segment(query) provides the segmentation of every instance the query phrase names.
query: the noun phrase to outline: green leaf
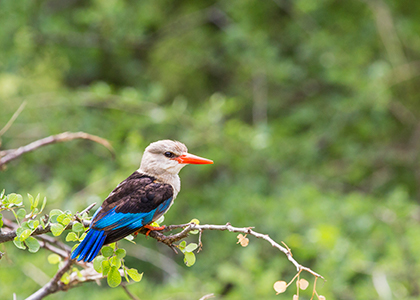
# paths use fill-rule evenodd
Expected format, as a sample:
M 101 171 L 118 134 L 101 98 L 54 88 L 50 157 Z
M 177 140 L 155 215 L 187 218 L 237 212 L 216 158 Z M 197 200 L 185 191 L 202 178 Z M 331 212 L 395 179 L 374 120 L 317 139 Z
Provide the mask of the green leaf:
M 34 226 L 31 228 L 36 229 L 38 227 L 40 222 L 38 221 L 40 220 L 33 220 L 32 226 Z
M 65 273 L 64 273 L 60 280 L 65 284 L 68 284 L 70 281 L 70 276 L 67 272 Z
M 14 204 L 18 206 L 22 204 L 23 199 L 21 195 L 19 194 L 18 194 L 13 193 L 8 195 L 8 200 L 9 202 Z
M 77 237 L 76 233 L 72 232 L 69 232 L 67 235 L 65 240 L 68 242 L 71 241 L 78 241 L 78 237 Z
M 54 210 L 51 210 L 49 215 L 50 217 L 56 215 L 61 215 L 63 212 L 61 210 L 57 209 L 52 209 Z
M 199 232 L 199 230 L 194 230 L 190 231 L 190 234 L 198 234 Z
M 106 247 L 103 247 L 101 251 L 102 251 L 103 256 L 108 257 L 112 256 L 114 253 L 114 252 L 113 248 L 109 246 L 104 246 Z
M 59 255 L 55 254 L 50 254 L 47 259 L 49 260 L 47 261 L 51 264 L 57 264 L 61 261 L 61 257 Z
M 102 260 L 102 272 L 103 276 L 106 276 L 109 272 L 111 267 L 109 262 L 108 260 L 104 260 L 103 262 Z
M 29 252 L 34 253 L 35 253 L 40 249 L 40 245 L 37 239 L 33 237 L 29 236 L 24 242 L 28 248 Z
M 79 243 L 76 244 L 72 247 L 71 252 L 72 252 L 81 244 Z
M 28 193 L 27 195 L 31 205 L 31 210 L 33 210 L 33 207 L 34 199 L 32 195 Z
M 99 273 L 103 272 L 102 271 L 102 262 L 107 260 L 106 259 L 104 256 L 100 255 L 101 256 L 98 256 L 94 259 L 93 264 L 94 269 Z
M 126 255 L 126 250 L 124 249 L 117 249 L 115 253 L 116 253 L 116 257 L 119 259 L 121 259 L 125 257 Z
M 190 267 L 195 264 L 196 258 L 194 253 L 190 252 L 185 252 L 184 257 L 184 261 L 187 266 Z
M 116 266 L 112 266 L 108 274 L 107 281 L 109 286 L 111 287 L 115 287 L 119 286 L 122 280 L 118 269 Z
M 126 271 L 127 273 L 130 277 L 131 278 L 135 281 L 137 282 L 141 281 L 142 277 L 143 277 L 143 273 L 139 274 L 137 269 L 132 268 L 131 269 L 127 269 Z
M 13 241 L 14 244 L 17 248 L 25 250 L 26 248 L 23 242 L 18 239 L 18 237 L 15 237 Z
M 32 231 L 30 229 L 27 229 L 23 230 L 21 234 L 19 236 L 19 240 L 23 241 L 27 239 L 30 235 Z
M 33 209 L 32 207 L 31 205 L 31 210 L 32 210 L 38 206 L 39 202 L 39 200 L 40 194 L 38 194 L 34 201 L 33 205 Z
M 110 262 L 111 266 L 116 266 L 114 267 L 120 268 L 121 266 L 121 261 L 117 256 L 113 256 L 110 258 Z
M 185 251 L 187 252 L 191 252 L 198 248 L 198 245 L 195 243 L 191 243 L 185 247 Z
M 85 230 L 83 225 L 81 223 L 77 222 L 75 223 L 74 223 L 72 227 L 72 231 L 77 232 L 83 232 Z
M 64 219 L 68 217 L 66 213 L 64 213 L 60 214 L 57 218 L 57 222 L 58 222 L 62 223 Z
M 59 236 L 64 230 L 64 226 L 58 223 L 52 223 L 50 229 L 51 227 L 51 231 L 54 236 Z
M 68 217 L 67 217 L 63 219 L 60 223 L 64 225 L 65 226 L 67 226 L 71 221 L 72 220 Z
M 44 197 L 43 202 L 41 208 L 39 212 L 40 214 L 44 209 L 47 201 L 46 197 Z
M 0 200 L 4 197 L 5 191 L 5 190 L 4 188 L 0 194 Z
M 0 228 L 4 227 L 3 226 L 3 216 L 0 212 Z

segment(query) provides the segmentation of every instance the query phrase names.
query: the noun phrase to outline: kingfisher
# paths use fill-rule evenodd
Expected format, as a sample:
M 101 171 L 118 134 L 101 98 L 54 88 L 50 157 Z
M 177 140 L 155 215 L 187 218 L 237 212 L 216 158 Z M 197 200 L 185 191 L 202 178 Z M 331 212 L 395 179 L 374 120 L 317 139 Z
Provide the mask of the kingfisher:
M 188 153 L 187 147 L 181 142 L 169 140 L 161 140 L 151 143 L 145 150 L 141 161 L 140 168 L 119 184 L 107 197 L 100 208 L 95 212 L 85 238 L 71 254 L 71 260 L 77 257 L 77 261 L 91 262 L 96 257 L 103 245 L 109 244 L 117 241 L 144 228 L 151 230 L 161 230 L 165 227 L 158 227 L 150 226 L 151 223 L 159 219 L 171 206 L 180 190 L 181 185 L 178 173 L 186 164 L 214 164 L 211 160 Z

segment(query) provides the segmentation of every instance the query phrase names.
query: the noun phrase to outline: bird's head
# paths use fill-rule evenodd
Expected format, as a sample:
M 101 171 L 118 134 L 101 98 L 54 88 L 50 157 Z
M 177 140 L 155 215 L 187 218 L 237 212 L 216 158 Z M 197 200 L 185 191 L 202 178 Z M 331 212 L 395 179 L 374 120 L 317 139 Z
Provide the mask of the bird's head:
M 145 149 L 139 170 L 149 175 L 158 176 L 166 174 L 177 175 L 184 166 L 188 164 L 213 164 L 212 160 L 207 159 L 188 153 L 187 147 L 181 142 L 169 140 L 160 140 L 152 143 Z

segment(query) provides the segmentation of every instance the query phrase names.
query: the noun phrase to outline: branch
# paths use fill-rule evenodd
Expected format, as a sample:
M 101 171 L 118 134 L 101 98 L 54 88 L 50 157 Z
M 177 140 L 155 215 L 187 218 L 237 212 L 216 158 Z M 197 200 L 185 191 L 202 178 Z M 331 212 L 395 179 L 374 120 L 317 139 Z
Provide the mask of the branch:
M 19 115 L 23 110 L 26 105 L 26 101 L 24 101 L 19 107 L 16 111 L 12 116 L 11 118 L 6 124 L 0 131 L 0 137 L 10 128 L 13 123 L 17 118 Z
M 183 239 L 187 237 L 191 231 L 196 230 L 201 231 L 208 230 L 212 230 L 236 232 L 254 236 L 254 237 L 263 239 L 270 243 L 274 247 L 278 249 L 286 255 L 289 261 L 293 263 L 297 269 L 298 272 L 305 271 L 319 278 L 325 279 L 323 276 L 315 272 L 309 268 L 304 266 L 300 264 L 294 259 L 290 250 L 282 246 L 269 237 L 269 235 L 256 232 L 249 227 L 240 228 L 234 227 L 229 223 L 225 225 L 198 225 L 194 223 L 188 223 L 190 224 L 175 225 L 171 225 L 167 227 L 164 231 L 170 231 L 177 228 L 184 228 L 181 232 L 171 235 L 167 236 L 159 232 L 155 231 L 151 231 L 149 235 L 159 241 L 173 248 L 173 243 Z M 148 230 L 143 230 L 139 233 L 144 233 Z
M 23 154 L 29 152 L 36 150 L 37 148 L 51 144 L 70 141 L 76 139 L 84 139 L 93 141 L 102 145 L 105 147 L 114 155 L 114 151 L 110 143 L 106 140 L 100 137 L 82 132 L 78 132 L 74 133 L 70 132 L 66 132 L 50 136 L 33 142 L 25 146 L 20 147 L 16 149 L 12 149 L 0 151 L 0 167 L 1 167 L 8 162 L 17 158 Z
M 66 285 L 60 281 L 61 278 L 64 274 L 66 272 L 70 269 L 74 261 L 70 260 L 66 260 L 64 264 L 50 281 L 45 285 L 33 294 L 29 296 L 26 300 L 38 300 L 42 299 L 48 295 L 56 292 L 63 289 L 64 288 L 62 287 Z

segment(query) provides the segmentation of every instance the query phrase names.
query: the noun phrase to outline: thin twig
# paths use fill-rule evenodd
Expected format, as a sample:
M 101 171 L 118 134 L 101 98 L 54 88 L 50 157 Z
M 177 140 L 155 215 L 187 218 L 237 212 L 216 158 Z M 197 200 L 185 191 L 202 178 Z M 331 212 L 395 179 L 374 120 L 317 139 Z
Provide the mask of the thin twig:
M 198 300 L 204 300 L 208 299 L 213 298 L 215 297 L 214 293 L 209 294 L 205 295 Z
M 42 299 L 48 295 L 56 292 L 63 289 L 64 284 L 60 280 L 63 275 L 70 269 L 74 261 L 70 260 L 66 260 L 64 264 L 49 282 L 37 291 L 25 299 L 28 300 L 38 300 Z
M 134 300 L 140 300 L 140 299 L 130 292 L 127 287 L 126 284 L 121 284 L 121 286 L 129 297 Z
M 22 103 L 6 124 L 0 131 L 0 138 L 4 133 L 8 132 L 7 131 L 23 110 L 26 105 L 26 103 L 28 102 L 24 101 Z
M 114 155 L 114 151 L 110 143 L 106 140 L 100 137 L 82 132 L 78 132 L 74 133 L 70 132 L 65 132 L 59 134 L 47 137 L 33 142 L 25 146 L 20 147 L 16 149 L 12 149 L 0 151 L 0 167 L 8 162 L 17 158 L 23 154 L 29 152 L 36 150 L 37 148 L 51 144 L 70 141 L 76 139 L 84 139 L 93 141 L 102 145 L 105 147 Z

